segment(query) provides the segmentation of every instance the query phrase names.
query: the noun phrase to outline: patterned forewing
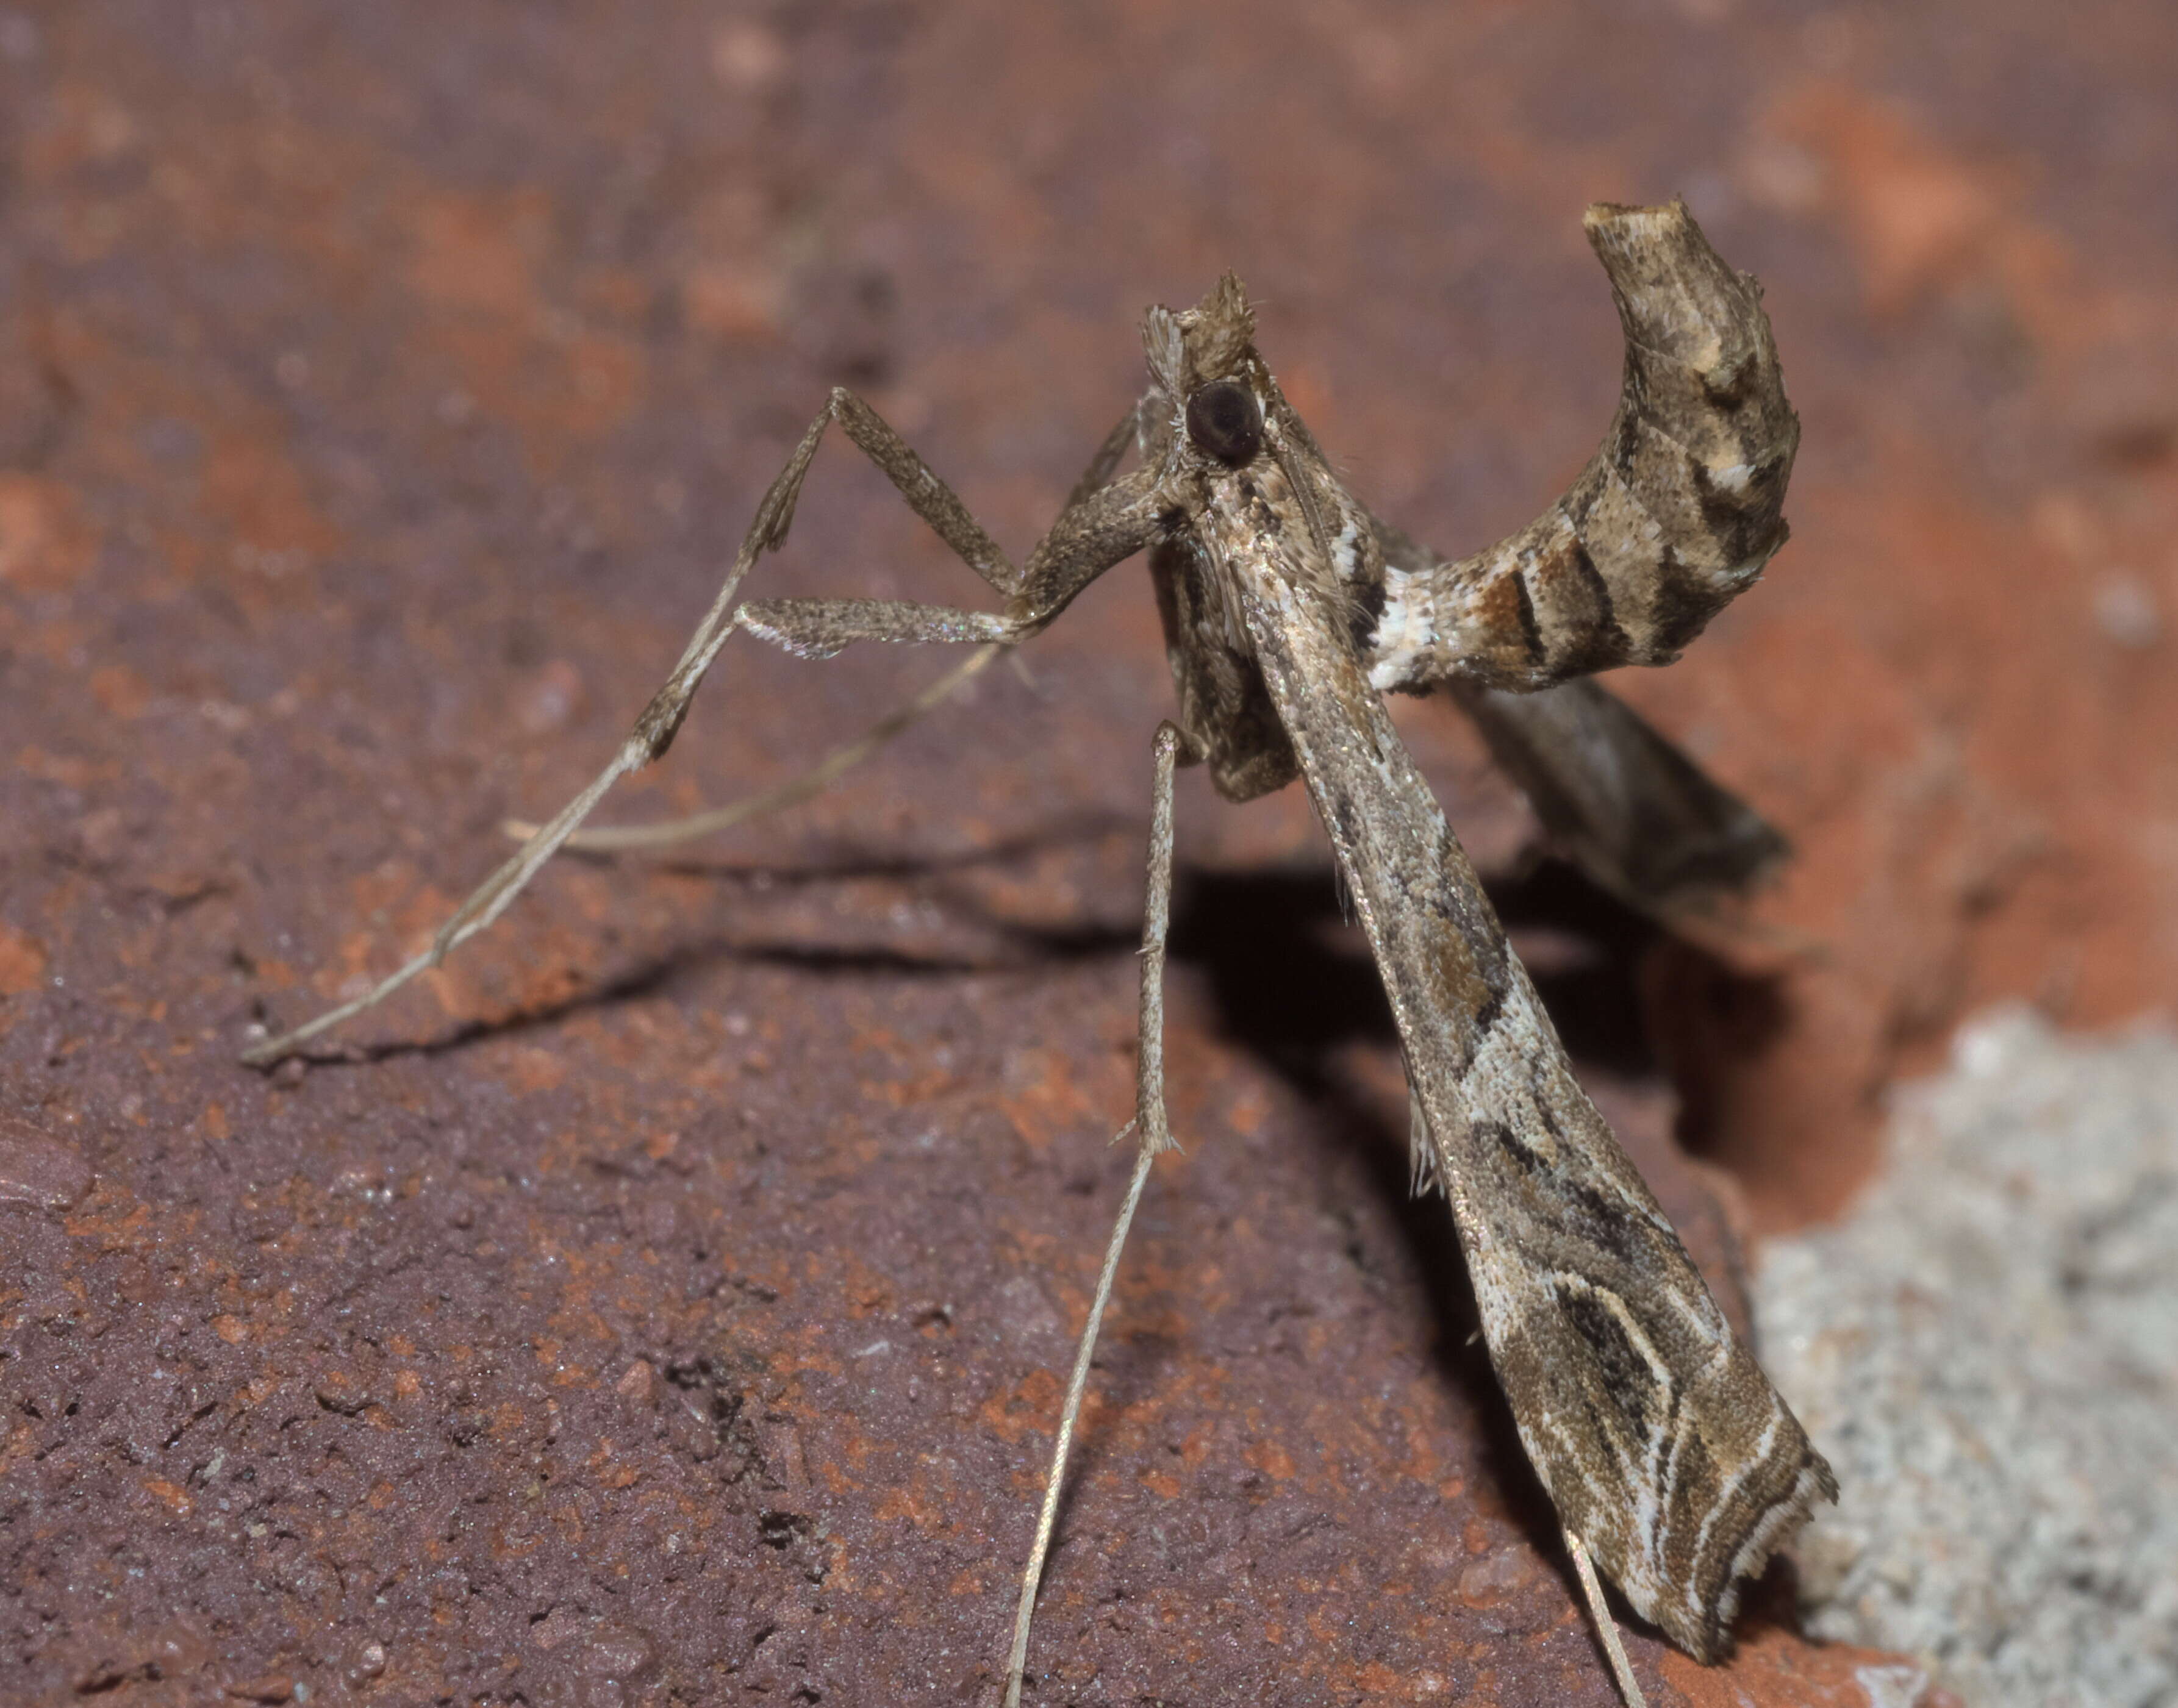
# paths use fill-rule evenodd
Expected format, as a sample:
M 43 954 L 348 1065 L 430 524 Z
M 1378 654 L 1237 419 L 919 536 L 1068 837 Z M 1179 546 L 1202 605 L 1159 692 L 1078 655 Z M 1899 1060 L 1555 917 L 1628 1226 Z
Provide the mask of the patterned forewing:
M 1464 854 L 1344 639 L 1336 608 L 1312 591 L 1299 540 L 1283 551 L 1260 516 L 1218 543 L 1236 586 L 1258 663 L 1333 843 L 1394 1008 L 1414 1090 L 1458 1228 L 1491 1356 L 1527 1450 L 1561 1514 L 1641 1614 L 1703 1661 L 1726 1651 L 1740 1576 L 1756 1572 L 1820 1494 L 1835 1495 L 1829 1471 L 1746 1349 L 1737 1342 L 1655 1199 L 1573 1076 L 1562 1046 Z

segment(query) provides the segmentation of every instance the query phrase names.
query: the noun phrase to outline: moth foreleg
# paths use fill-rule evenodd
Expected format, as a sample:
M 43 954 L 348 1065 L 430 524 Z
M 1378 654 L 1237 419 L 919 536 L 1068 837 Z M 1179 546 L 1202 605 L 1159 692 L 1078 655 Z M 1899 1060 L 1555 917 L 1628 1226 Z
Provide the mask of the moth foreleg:
M 827 407 L 851 439 L 887 477 L 915 512 L 975 571 L 1000 592 L 1010 592 L 1017 583 L 1019 571 L 950 488 L 928 468 L 916 453 L 871 407 L 845 388 L 835 387 Z
M 1110 484 L 1126 451 L 1136 443 L 1141 406 L 1130 410 L 1109 432 L 1070 493 L 1066 506 L 1070 509 L 1082 503 Z
M 739 625 L 758 636 L 805 658 L 829 658 L 856 641 L 871 641 L 903 644 L 977 642 L 1010 646 L 1023 636 L 1023 625 L 1004 614 L 972 611 L 906 602 L 845 598 L 791 598 L 748 602 L 740 611 Z
M 1151 543 L 1160 530 L 1154 472 L 1137 471 L 1068 507 L 1028 558 L 1004 612 L 980 612 L 916 603 L 856 598 L 795 598 L 748 602 L 736 619 L 749 631 L 806 658 L 829 658 L 860 640 L 912 644 L 970 642 L 1013 645 L 1040 630 L 1104 570 Z
M 709 835 L 807 799 L 879 750 L 944 701 L 1006 649 L 1004 641 L 991 641 L 906 702 L 794 779 L 724 806 L 654 824 L 586 828 L 571 834 L 565 846 L 596 851 L 625 851 L 670 845 Z M 1136 439 L 1138 410 L 1130 410 L 1106 437 L 1073 488 L 1059 521 L 1030 559 L 1032 573 L 1015 600 L 1024 614 L 1042 622 L 1113 559 L 1108 554 L 1141 536 L 1149 514 L 1140 504 L 1098 502 L 1114 484 L 1118 464 Z M 799 602 L 765 602 L 742 607 L 740 625 L 763 634 L 759 618 L 767 610 L 773 614 L 770 638 L 791 646 L 797 636 L 818 642 L 796 650 L 824 651 L 823 614 L 785 609 Z M 899 640 L 962 639 L 959 633 L 904 632 L 902 624 L 843 637 Z M 510 820 L 504 828 L 519 841 L 536 836 L 538 826 Z
M 244 1052 L 243 1061 L 261 1067 L 278 1061 L 332 1027 L 376 1005 L 496 920 L 547 860 L 566 842 L 619 778 L 647 765 L 666 751 L 718 652 L 737 625 L 736 597 L 757 558 L 784 543 L 807 475 L 827 427 L 835 419 L 900 491 L 912 509 L 987 581 L 1012 596 L 1021 576 L 960 503 L 869 406 L 843 388 L 835 387 L 768 488 L 723 583 L 672 670 L 604 771 L 483 882 L 441 927 L 429 947 L 359 997 Z
M 1008 1667 L 1004 1708 L 1019 1708 L 1036 1595 L 1053 1536 L 1067 1463 L 1083 1400 L 1093 1352 L 1127 1233 L 1156 1154 L 1174 1146 L 1166 1115 L 1163 1074 L 1163 982 L 1174 859 L 1174 783 L 1175 767 L 1183 755 L 1193 763 L 1196 745 L 1176 725 L 1166 721 L 1156 734 L 1152 816 L 1141 972 L 1136 1112 L 1130 1127 L 1137 1138 L 1137 1160 L 1109 1240 L 1066 1394 L 1032 1547 L 1022 1583 Z

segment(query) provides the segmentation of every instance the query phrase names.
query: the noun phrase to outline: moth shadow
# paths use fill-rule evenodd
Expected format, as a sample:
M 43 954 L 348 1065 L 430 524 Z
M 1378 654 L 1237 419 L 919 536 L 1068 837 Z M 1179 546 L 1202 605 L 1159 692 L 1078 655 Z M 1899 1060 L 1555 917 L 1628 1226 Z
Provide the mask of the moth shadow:
M 1570 1575 L 1555 1509 L 1534 1473 L 1479 1336 L 1479 1313 L 1451 1219 L 1440 1194 L 1413 1195 L 1405 1110 L 1362 1083 L 1350 1067 L 1356 1045 L 1395 1053 L 1398 1044 L 1390 1007 L 1358 923 L 1345 920 L 1328 865 L 1271 872 L 1188 871 L 1177 897 L 1171 950 L 1207 984 L 1220 1030 L 1268 1064 L 1310 1106 L 1314 1139 L 1361 1158 L 1371 1192 L 1393 1223 L 1420 1278 L 1437 1327 L 1436 1361 L 1442 1372 L 1474 1402 L 1483 1433 L 1483 1465 L 1529 1542 Z M 1662 1072 L 1643 1021 L 1639 968 L 1660 929 L 1563 864 L 1550 859 L 1486 887 L 1576 1063 L 1634 1079 Z
M 948 851 L 873 849 L 856 842 L 827 840 L 825 847 L 786 862 L 692 852 L 658 853 L 645 857 L 659 870 L 680 876 L 782 888 L 812 887 L 861 879 L 915 880 L 1005 867 L 1057 849 L 1076 848 L 1118 835 L 1139 840 L 1143 828 L 1139 817 L 1109 811 L 1080 811 L 1052 818 L 1034 830 Z M 627 854 L 577 849 L 562 856 L 609 865 L 632 858 Z
M 1170 942 L 1172 958 L 1194 965 L 1208 984 L 1221 1029 L 1312 1098 L 1329 1092 L 1341 1050 L 1355 1043 L 1397 1046 L 1393 1016 L 1358 923 L 1343 916 L 1328 865 L 1270 871 L 1184 870 L 1178 883 Z M 1644 1023 L 1639 969 L 1660 928 L 1561 862 L 1545 859 L 1524 872 L 1485 886 L 1574 1061 L 1632 1078 L 1662 1071 Z
M 523 1003 L 487 1018 L 464 1019 L 424 1035 L 325 1045 L 297 1051 L 297 1059 L 315 1067 L 364 1067 L 406 1056 L 451 1056 L 481 1041 L 548 1033 L 568 1019 L 670 994 L 675 986 L 721 963 L 769 965 L 841 979 L 876 976 L 936 980 L 1103 958 L 1132 952 L 1140 943 L 1139 924 L 1028 925 L 999 916 L 968 894 L 940 890 L 955 920 L 981 933 L 972 949 L 902 948 L 884 941 L 840 943 L 721 930 L 676 934 L 668 947 L 601 960 L 563 996 Z M 1116 834 L 1137 834 L 1140 824 L 1115 814 L 1081 814 L 1036 832 L 945 853 L 902 854 L 838 845 L 813 858 L 785 862 L 680 854 L 653 859 L 655 870 L 739 889 L 750 895 L 783 894 L 856 881 L 934 882 L 1017 865 L 1052 849 L 1077 848 Z M 575 849 L 561 858 L 604 866 L 629 859 L 626 855 Z

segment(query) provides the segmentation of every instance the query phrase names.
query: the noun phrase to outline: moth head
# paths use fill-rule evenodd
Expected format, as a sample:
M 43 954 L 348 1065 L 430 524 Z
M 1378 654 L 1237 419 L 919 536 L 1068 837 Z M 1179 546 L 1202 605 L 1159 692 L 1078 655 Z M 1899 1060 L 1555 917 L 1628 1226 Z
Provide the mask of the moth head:
M 1254 316 L 1239 280 L 1228 272 L 1193 308 L 1175 312 L 1161 306 L 1149 309 L 1143 327 L 1146 355 L 1153 382 L 1171 405 L 1174 439 L 1182 438 L 1200 454 L 1230 467 L 1251 461 L 1262 447 L 1267 376 L 1253 349 Z

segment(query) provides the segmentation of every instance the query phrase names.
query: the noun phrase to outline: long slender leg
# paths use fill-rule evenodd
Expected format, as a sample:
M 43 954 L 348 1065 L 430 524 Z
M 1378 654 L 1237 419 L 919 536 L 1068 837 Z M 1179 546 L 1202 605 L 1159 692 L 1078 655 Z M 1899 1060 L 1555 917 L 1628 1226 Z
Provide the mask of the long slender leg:
M 1586 1547 L 1578 1535 L 1569 1529 L 1562 1529 L 1595 1626 L 1627 1708 L 1646 1708 L 1645 1699 L 1637 1682 Z
M 1004 1708 L 1019 1708 L 1035 1598 L 1055 1526 L 1065 1470 L 1083 1400 L 1097 1339 L 1128 1231 L 1156 1155 L 1174 1146 L 1165 1110 L 1163 1077 L 1163 976 L 1169 919 L 1174 847 L 1174 781 L 1175 767 L 1183 750 L 1194 758 L 1193 745 L 1178 727 L 1167 721 L 1156 734 L 1152 820 L 1141 963 L 1136 1111 L 1131 1125 L 1138 1146 L 1136 1165 L 1111 1235 L 1068 1387 L 1034 1541 L 1023 1580 L 1008 1667 Z
M 1070 508 L 1086 500 L 1110 483 L 1121 461 L 1137 437 L 1141 405 L 1130 409 L 1108 433 L 1069 495 L 1066 506 Z
M 667 750 L 709 665 L 735 627 L 733 598 L 758 556 L 784 541 L 798 493 L 840 393 L 818 415 L 765 495 L 724 582 L 667 680 L 658 690 L 608 766 L 528 843 L 493 872 L 440 928 L 430 947 L 362 996 L 244 1052 L 241 1060 L 252 1066 L 270 1067 L 334 1026 L 375 1006 L 493 923 L 620 778 L 647 764 Z
M 697 839 L 795 805 L 811 797 L 881 749 L 942 703 L 1005 650 L 1004 644 L 991 642 L 850 742 L 831 752 L 799 777 L 742 800 L 671 820 L 637 826 L 595 827 L 575 832 L 564 846 L 591 851 L 629 851 L 667 846 Z M 1139 409 L 1130 409 L 1107 435 L 1069 495 L 1066 508 L 1072 510 L 1110 486 L 1122 457 L 1136 439 Z M 525 821 L 510 820 L 502 827 L 514 840 L 527 841 L 537 835 L 540 827 Z
M 827 427 L 837 418 L 853 442 L 880 467 L 909 505 L 973 569 L 1027 614 L 1048 618 L 1097 574 L 1147 543 L 1157 526 L 1146 480 L 1134 476 L 1063 513 L 1028 561 L 1026 574 L 1015 568 L 956 497 L 868 406 L 844 389 L 835 388 L 764 496 L 725 581 L 676 665 L 606 768 L 462 903 L 425 949 L 362 996 L 244 1052 L 244 1061 L 270 1067 L 335 1025 L 375 1005 L 495 921 L 544 863 L 565 843 L 619 778 L 647 765 L 666 751 L 720 647 L 742 621 L 735 602 L 742 581 L 759 555 L 784 543 L 806 475 Z M 1009 638 L 1013 619 L 988 619 L 1009 624 L 1007 634 L 960 634 L 955 638 Z M 923 631 L 896 638 L 944 638 L 926 620 Z M 915 621 L 903 607 L 899 619 L 908 627 Z

